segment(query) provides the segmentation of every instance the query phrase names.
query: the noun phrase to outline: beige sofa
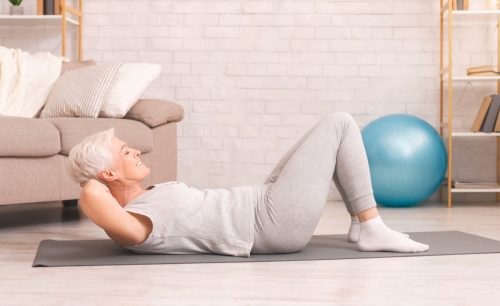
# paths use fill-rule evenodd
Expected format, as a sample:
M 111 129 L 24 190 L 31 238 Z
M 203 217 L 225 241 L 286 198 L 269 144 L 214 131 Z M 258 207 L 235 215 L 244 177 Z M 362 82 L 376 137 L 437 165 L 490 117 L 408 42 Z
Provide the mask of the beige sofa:
M 105 118 L 28 118 L 0 116 L 0 205 L 37 202 L 60 201 L 69 206 L 76 205 L 81 186 L 71 180 L 66 170 L 68 155 L 73 146 L 87 136 L 114 126 L 116 136 L 125 141 L 132 147 L 138 148 L 143 153 L 142 160 L 152 171 L 143 183 L 143 187 L 168 180 L 176 180 L 177 173 L 176 136 L 176 123 L 183 119 L 183 110 L 181 106 L 171 102 L 147 99 L 138 101 L 123 119 Z

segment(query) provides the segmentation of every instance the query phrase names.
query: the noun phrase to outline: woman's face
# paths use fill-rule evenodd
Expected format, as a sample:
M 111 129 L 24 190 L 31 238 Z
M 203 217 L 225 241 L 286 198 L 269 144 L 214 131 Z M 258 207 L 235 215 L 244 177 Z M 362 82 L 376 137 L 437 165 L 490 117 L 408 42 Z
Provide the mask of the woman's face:
M 141 182 L 150 173 L 150 169 L 146 165 L 141 162 L 140 156 L 141 152 L 136 149 L 128 147 L 126 143 L 118 138 L 113 137 L 112 142 L 112 150 L 113 162 L 114 166 L 112 170 L 115 172 L 116 177 L 120 180 L 125 182 L 130 181 L 136 181 Z

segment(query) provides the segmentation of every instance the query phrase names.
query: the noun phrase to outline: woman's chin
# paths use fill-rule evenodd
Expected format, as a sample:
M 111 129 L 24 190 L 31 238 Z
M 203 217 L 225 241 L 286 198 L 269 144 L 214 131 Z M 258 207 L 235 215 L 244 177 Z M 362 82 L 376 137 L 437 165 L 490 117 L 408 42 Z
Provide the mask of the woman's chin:
M 141 165 L 140 167 L 141 169 L 136 170 L 134 174 L 132 175 L 137 179 L 142 180 L 149 176 L 151 171 L 150 168 L 144 165 Z

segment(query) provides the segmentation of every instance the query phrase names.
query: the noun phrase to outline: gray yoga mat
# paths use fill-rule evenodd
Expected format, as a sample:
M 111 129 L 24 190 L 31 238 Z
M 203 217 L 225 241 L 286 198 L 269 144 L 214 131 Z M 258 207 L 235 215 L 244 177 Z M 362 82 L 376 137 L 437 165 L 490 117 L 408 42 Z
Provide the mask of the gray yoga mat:
M 108 239 L 92 240 L 45 240 L 41 241 L 32 267 L 79 266 L 126 265 L 168 264 L 208 263 L 247 262 L 292 261 L 349 259 L 418 256 L 454 255 L 469 254 L 500 253 L 500 241 L 458 231 L 441 231 L 439 232 L 416 232 L 408 233 L 415 240 L 430 245 L 430 249 L 426 252 L 418 253 L 370 252 L 362 252 L 358 251 L 355 243 L 349 243 L 346 239 L 346 235 L 319 235 L 313 236 L 309 244 L 299 252 L 284 254 L 252 254 L 250 258 L 210 254 L 170 255 L 166 254 L 139 254 L 120 247 Z

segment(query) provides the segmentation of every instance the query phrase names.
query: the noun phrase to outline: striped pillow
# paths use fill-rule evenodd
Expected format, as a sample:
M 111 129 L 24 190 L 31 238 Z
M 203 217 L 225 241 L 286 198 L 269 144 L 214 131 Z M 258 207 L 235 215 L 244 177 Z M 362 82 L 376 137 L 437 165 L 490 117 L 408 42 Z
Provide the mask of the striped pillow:
M 40 115 L 40 118 L 61 117 L 84 117 L 97 118 L 100 110 L 104 102 L 104 98 L 113 82 L 115 76 L 122 63 L 114 63 L 112 64 L 101 64 L 75 70 L 68 71 L 59 77 L 54 86 Z

